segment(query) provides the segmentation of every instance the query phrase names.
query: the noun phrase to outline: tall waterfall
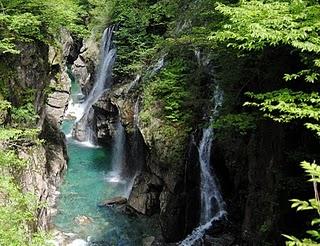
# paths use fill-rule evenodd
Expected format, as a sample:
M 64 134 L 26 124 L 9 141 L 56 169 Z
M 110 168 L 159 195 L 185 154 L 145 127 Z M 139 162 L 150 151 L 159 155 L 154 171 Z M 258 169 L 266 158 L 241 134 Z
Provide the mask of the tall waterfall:
M 133 129 L 134 127 L 133 134 L 133 139 L 132 148 L 131 152 L 135 154 L 135 161 L 131 164 L 131 168 L 133 171 L 128 178 L 128 179 L 125 196 L 129 198 L 131 192 L 133 187 L 134 181 L 137 175 L 140 173 L 142 164 L 141 161 L 142 156 L 140 155 L 139 150 L 139 143 L 140 145 L 139 136 L 139 128 L 138 130 L 139 124 L 139 98 L 137 98 L 133 109 Z
M 139 98 L 138 98 L 135 103 L 134 106 L 134 108 L 133 113 L 134 111 L 133 120 L 133 125 L 135 133 L 137 132 L 139 124 Z
M 210 159 L 213 141 L 214 132 L 212 127 L 210 126 L 203 130 L 202 138 L 198 150 L 199 154 L 199 158 L 201 173 L 201 209 L 200 226 L 195 229 L 189 236 L 180 243 L 180 245 L 189 246 L 193 245 L 201 239 L 204 235 L 207 230 L 212 226 L 214 222 L 219 220 L 226 216 L 225 204 L 221 195 L 217 181 L 214 173 L 210 165 L 211 161 Z M 210 124 L 218 115 L 219 109 L 222 105 L 223 101 L 223 91 L 217 85 L 214 92 L 214 107 L 212 113 Z
M 113 182 L 116 183 L 121 181 L 121 174 L 123 170 L 122 170 L 125 159 L 125 132 L 124 128 L 121 123 L 120 118 L 117 123 L 115 131 L 115 135 L 112 152 L 112 158 L 111 162 L 112 166 L 112 172 L 110 176 L 108 178 L 109 182 Z
M 112 68 L 115 60 L 116 53 L 116 49 L 113 45 L 112 41 L 114 26 L 112 26 L 105 29 L 102 40 L 100 51 L 100 62 L 98 68 L 96 80 L 93 87 L 84 103 L 84 115 L 87 113 L 94 103 L 98 101 L 105 91 L 111 87 Z
M 76 136 L 78 140 L 83 141 L 91 141 L 95 138 L 93 137 L 94 132 L 92 126 L 92 121 L 93 115 L 92 108 L 93 104 L 97 102 L 101 97 L 107 89 L 108 90 L 111 86 L 112 72 L 112 68 L 115 61 L 116 55 L 116 49 L 113 44 L 112 40 L 114 28 L 113 26 L 106 28 L 103 34 L 100 50 L 100 61 L 98 67 L 95 81 L 94 85 L 89 94 L 84 102 L 80 104 L 79 109 L 79 113 L 77 114 L 75 135 L 78 135 L 77 132 L 81 134 L 83 137 Z

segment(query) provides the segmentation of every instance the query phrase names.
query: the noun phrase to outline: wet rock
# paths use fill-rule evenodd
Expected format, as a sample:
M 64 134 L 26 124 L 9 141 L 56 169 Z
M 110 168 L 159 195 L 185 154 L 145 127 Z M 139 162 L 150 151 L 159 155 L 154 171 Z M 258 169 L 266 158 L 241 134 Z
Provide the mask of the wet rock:
M 78 57 L 72 66 L 72 72 L 76 79 L 78 80 L 85 95 L 88 95 L 94 81 L 94 78 L 96 63 L 99 59 L 98 58 L 99 49 L 96 42 L 92 40 L 89 39 L 84 41 Z
M 162 181 L 155 176 L 148 173 L 142 173 L 136 177 L 132 190 L 131 195 L 130 193 L 128 204 L 140 213 L 145 214 L 151 215 L 159 211 L 159 197 L 162 186 Z
M 167 242 L 174 242 L 179 241 L 184 238 L 184 233 L 185 213 L 183 204 L 185 203 L 183 194 L 177 194 L 171 193 L 166 187 L 160 195 L 160 223 L 164 237 Z
M 77 239 L 78 235 L 73 233 L 67 233 L 54 229 L 56 230 L 51 231 L 53 238 L 54 239 L 46 241 L 49 245 L 60 246 L 67 246 L 71 245 L 73 246 L 80 245 L 78 246 L 87 245 L 87 242 L 81 239 Z
M 233 235 L 229 234 L 225 234 L 218 237 L 212 237 L 208 235 L 205 236 L 204 241 L 204 245 L 213 246 L 229 246 L 234 245 L 234 243 L 235 239 Z
M 81 225 L 85 225 L 89 224 L 93 222 L 93 219 L 89 217 L 82 215 L 81 216 L 77 216 L 74 220 L 77 224 Z
M 127 203 L 127 198 L 123 197 L 116 197 L 109 199 L 102 202 L 97 206 L 101 207 L 115 205 L 122 205 Z
M 155 237 L 151 236 L 149 237 L 143 238 L 142 243 L 143 246 L 151 246 L 155 240 Z
M 95 135 L 96 137 L 96 119 L 94 110 L 91 108 L 90 107 L 89 112 L 87 117 L 82 117 L 82 119 L 78 121 L 75 125 L 73 129 L 72 136 L 77 140 L 81 142 L 87 141 L 89 140 L 93 142 L 96 142 Z

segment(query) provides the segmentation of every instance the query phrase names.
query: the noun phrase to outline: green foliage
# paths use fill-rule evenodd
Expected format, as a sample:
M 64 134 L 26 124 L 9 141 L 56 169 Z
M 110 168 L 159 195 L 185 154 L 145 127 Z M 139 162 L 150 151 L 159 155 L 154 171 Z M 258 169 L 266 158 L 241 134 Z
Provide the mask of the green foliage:
M 14 181 L 12 174 L 17 174 L 23 169 L 28 167 L 28 160 L 19 158 L 17 151 L 22 147 L 42 143 L 38 138 L 40 129 L 30 128 L 21 128 L 26 127 L 35 126 L 36 115 L 32 104 L 28 103 L 20 108 L 12 107 L 8 101 L 0 100 L 0 114 L 3 118 L 7 117 L 8 111 L 12 111 L 11 117 L 12 117 L 11 125 L 4 125 L 5 119 L 1 119 L 0 136 L 1 149 L 0 150 L 0 239 L 0 245 L 45 245 L 43 233 L 34 233 L 33 229 L 37 214 L 37 210 L 40 206 L 35 196 L 31 194 L 23 192 Z
M 12 109 L 12 125 L 14 125 L 22 127 L 35 126 L 38 118 L 40 118 L 39 117 L 36 112 L 32 103 L 28 103 L 18 108 L 14 107 Z
M 247 93 L 248 96 L 257 101 L 253 102 L 247 102 L 243 105 L 256 107 L 265 114 L 264 116 L 268 117 L 274 120 L 274 121 L 288 123 L 298 119 L 303 120 L 306 127 L 319 133 L 318 123 L 320 119 L 320 96 L 318 92 L 306 93 L 299 91 L 296 92 L 289 89 L 281 89 L 283 90 L 274 91 L 266 93 L 261 94 Z
M 228 18 L 228 21 L 224 24 L 222 29 L 214 32 L 210 39 L 216 42 L 222 42 L 229 47 L 246 51 L 261 50 L 269 46 L 277 47 L 286 45 L 291 47 L 299 52 L 303 59 L 302 59 L 309 67 L 295 74 L 285 76 L 286 80 L 295 79 L 301 76 L 308 82 L 315 82 L 319 76 L 319 62 L 318 62 L 320 50 L 319 24 L 320 6 L 311 1 L 280 1 L 265 2 L 256 0 L 254 1 L 241 1 L 237 6 L 228 6 L 220 3 L 215 9 Z
M 1 26 L 0 31 L 0 53 L 8 53 L 15 54 L 19 53 L 19 49 L 15 46 L 19 42 L 29 42 L 35 40 L 39 40 L 48 43 L 53 43 L 56 36 L 57 38 L 61 28 L 65 27 L 71 31 L 78 34 L 84 34 L 85 30 L 81 23 L 80 16 L 84 13 L 76 0 L 28 0 L 24 1 L 16 0 L 2 0 L 1 3 L 2 11 L 0 14 L 0 22 Z
M 19 142 L 17 141 L 24 142 L 32 142 L 36 143 L 39 141 L 38 136 L 40 132 L 40 129 L 34 128 L 24 128 L 26 129 L 18 128 L 2 128 L 4 127 L 0 128 L 0 141 L 9 142 Z
M 298 199 L 291 199 L 292 205 L 290 206 L 298 211 L 316 211 L 317 216 L 312 220 L 310 224 L 315 227 L 315 229 L 306 231 L 312 238 L 305 238 L 301 240 L 293 236 L 284 235 L 288 240 L 285 245 L 292 246 L 312 246 L 319 245 L 320 241 L 320 231 L 319 227 L 320 223 L 320 203 L 318 191 L 317 186 L 320 182 L 320 166 L 314 163 L 310 163 L 305 161 L 301 163 L 301 166 L 310 178 L 309 181 L 313 183 L 315 194 L 315 198 L 311 199 L 307 201 L 302 201 Z
M 301 64 L 296 67 L 294 71 L 284 72 L 283 77 L 284 82 L 291 82 L 300 83 L 300 91 L 289 89 L 293 85 L 289 83 L 281 85 L 283 89 L 257 94 L 251 92 L 246 94 L 251 100 L 244 105 L 259 109 L 265 116 L 275 121 L 283 123 L 300 122 L 320 136 L 320 124 L 319 120 L 320 98 L 318 92 L 318 87 L 309 84 L 318 82 L 320 77 L 319 61 L 320 47 L 320 6 L 318 2 L 305 0 L 265 1 L 256 0 L 250 1 L 245 0 L 234 4 L 217 4 L 215 10 L 224 17 L 220 27 L 211 31 L 207 38 L 212 42 L 212 46 L 227 48 L 238 53 L 241 57 L 246 56 L 257 60 L 256 64 L 266 51 L 272 51 L 274 56 L 280 48 L 290 53 L 292 57 L 296 56 L 300 57 Z M 312 222 L 317 228 L 308 232 L 312 237 L 300 240 L 295 237 L 285 235 L 288 240 L 287 245 L 292 246 L 319 245 L 319 196 L 315 187 L 316 198 L 306 201 L 292 200 L 293 206 L 299 210 L 314 210 L 318 211 L 318 217 Z M 317 165 L 304 162 L 301 164 L 316 185 L 320 174 Z M 265 71 L 257 66 L 259 74 Z
M 228 114 L 220 116 L 220 117 L 213 122 L 213 128 L 218 129 L 220 133 L 221 132 L 225 134 L 227 134 L 236 133 L 241 135 L 245 135 L 250 131 L 254 130 L 256 127 L 256 119 L 253 115 L 246 113 L 242 113 L 240 114 Z
M 112 16 L 114 12 L 116 1 L 112 0 L 89 0 L 81 2 L 81 5 L 85 6 L 86 11 L 89 13 L 90 18 L 89 29 L 98 34 L 101 34 L 106 27 L 107 26 L 112 22 Z
M 197 75 L 197 69 L 192 62 L 188 61 L 185 57 L 178 57 L 174 54 L 167 55 L 166 59 L 165 66 L 156 74 L 147 78 L 148 80 L 144 82 L 142 90 L 143 96 L 143 108 L 140 114 L 141 124 L 152 132 L 152 138 L 158 143 L 157 146 L 161 146 L 161 152 L 166 159 L 161 162 L 173 165 L 181 163 L 181 156 L 183 156 L 188 137 L 194 123 L 197 119 L 196 114 L 201 110 L 197 110 L 198 94 L 194 89 L 199 81 L 195 78 Z
M 151 83 L 145 86 L 144 95 L 144 107 L 147 108 L 152 107 L 155 102 L 157 103 L 158 107 L 161 107 L 161 112 L 165 120 L 173 122 L 185 122 L 189 120 L 191 116 L 188 108 L 186 108 L 185 102 L 191 98 L 190 92 L 188 89 L 188 85 L 186 77 L 187 75 L 188 69 L 185 63 L 180 59 L 175 59 L 161 71 Z
M 42 206 L 34 195 L 22 191 L 11 176 L 10 173 L 16 173 L 28 166 L 28 161 L 24 159 L 19 158 L 17 152 L 17 148 L 21 148 L 25 142 L 30 146 L 30 143 L 39 142 L 37 137 L 39 132 L 37 129 L 16 129 L 0 128 L 0 139 L 2 147 L 0 151 L 0 171 L 1 175 L 0 180 L 0 245 L 10 245 L 14 246 L 19 245 L 44 245 L 44 233 L 34 233 L 33 225 L 36 219 L 37 213 L 37 209 Z
M 9 150 L 7 151 L 0 151 L 0 167 L 15 168 L 15 169 L 23 167 L 25 167 L 27 163 L 26 164 L 26 160 L 23 160 L 19 158 L 14 150 Z
M 11 103 L 5 100 L 0 100 L 0 111 L 4 111 L 10 109 L 11 107 Z
M 0 177 L 0 244 L 3 245 L 13 246 L 20 245 L 45 245 L 44 239 L 41 234 L 35 234 L 31 236 L 29 225 L 34 222 L 37 209 L 41 206 L 33 195 L 29 193 L 23 193 L 17 185 L 15 184 L 13 179 L 9 177 Z M 0 158 L 0 163 L 2 160 Z
M 187 77 L 188 73 L 188 65 L 181 59 L 177 58 L 172 61 L 157 75 L 155 77 L 152 82 L 148 83 L 144 86 L 144 107 L 148 109 L 156 107 L 158 108 L 158 113 L 157 117 L 163 118 L 163 120 L 173 123 L 177 122 L 182 123 L 187 122 L 191 120 L 191 113 L 189 108 L 185 103 L 191 99 L 192 95 L 189 90 Z
M 114 71 L 120 80 L 124 78 L 132 78 L 138 72 L 143 72 L 142 70 L 152 62 L 155 55 L 162 43 L 171 21 L 175 13 L 176 3 L 168 0 L 164 0 L 152 2 L 145 0 L 141 1 L 133 0 L 114 0 L 111 6 L 115 6 L 109 19 L 111 19 L 113 23 L 117 25 L 118 29 L 115 34 L 115 43 L 118 49 L 116 62 Z

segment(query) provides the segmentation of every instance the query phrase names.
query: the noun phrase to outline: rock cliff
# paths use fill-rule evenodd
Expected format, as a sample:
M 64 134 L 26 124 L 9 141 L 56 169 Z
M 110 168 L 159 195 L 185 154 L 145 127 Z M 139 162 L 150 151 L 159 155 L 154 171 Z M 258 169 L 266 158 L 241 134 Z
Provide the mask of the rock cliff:
M 18 155 L 29 162 L 28 166 L 21 171 L 17 178 L 24 191 L 28 191 L 36 195 L 38 201 L 47 205 L 38 211 L 36 224 L 33 229 L 48 229 L 50 218 L 54 210 L 55 199 L 58 193 L 57 188 L 61 180 L 62 175 L 67 166 L 67 160 L 65 140 L 64 136 L 60 131 L 60 124 L 69 99 L 70 81 L 67 73 L 66 62 L 72 52 L 72 38 L 67 31 L 62 30 L 61 35 L 61 48 L 57 48 L 49 47 L 45 44 L 36 42 L 29 44 L 19 46 L 21 52 L 19 56 L 8 56 L 6 61 L 2 61 L 2 67 L 7 68 L 4 74 L 9 74 L 9 70 L 12 74 L 9 81 L 11 93 L 10 100 L 13 105 L 18 106 L 24 101 L 23 96 L 29 91 L 28 98 L 34 106 L 36 113 L 40 116 L 36 123 L 41 132 L 39 137 L 45 141 L 40 144 L 26 146 L 18 149 Z

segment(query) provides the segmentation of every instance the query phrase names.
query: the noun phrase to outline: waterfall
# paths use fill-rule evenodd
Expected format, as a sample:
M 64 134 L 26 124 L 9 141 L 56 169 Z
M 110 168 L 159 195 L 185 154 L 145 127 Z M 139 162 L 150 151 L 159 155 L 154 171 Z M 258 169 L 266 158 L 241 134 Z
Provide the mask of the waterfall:
M 199 158 L 201 174 L 201 183 L 200 187 L 201 197 L 201 209 L 200 226 L 195 229 L 189 236 L 180 243 L 180 245 L 185 246 L 191 246 L 202 238 L 207 230 L 212 226 L 215 221 L 218 221 L 225 217 L 227 213 L 225 209 L 225 203 L 220 192 L 217 180 L 213 171 L 211 168 L 211 161 L 210 159 L 213 141 L 214 132 L 213 128 L 210 126 L 203 130 L 202 138 L 200 142 L 198 150 L 199 154 Z M 222 105 L 223 99 L 223 92 L 217 85 L 214 92 L 214 106 L 211 118 L 210 123 L 217 117 L 219 113 L 219 109 Z
M 115 59 L 116 54 L 116 50 L 113 46 L 112 40 L 114 28 L 114 25 L 105 29 L 102 40 L 100 51 L 100 62 L 98 67 L 98 71 L 95 83 L 83 105 L 84 107 L 84 113 L 86 114 L 95 102 L 97 102 L 107 89 L 109 89 L 111 85 L 112 69 Z
M 211 60 L 208 56 L 207 58 L 203 53 L 202 54 L 199 48 L 195 48 L 195 50 L 194 51 L 198 66 L 201 67 L 199 66 L 207 67 L 209 64 Z
M 139 73 L 134 80 L 129 84 L 127 91 L 127 93 L 137 86 L 137 85 L 141 78 L 141 76 Z
M 78 140 L 83 141 L 87 141 L 92 142 L 95 138 L 95 133 L 92 127 L 92 117 L 94 117 L 94 113 L 92 113 L 92 106 L 99 100 L 106 90 L 108 90 L 111 86 L 112 72 L 112 68 L 115 61 L 116 55 L 116 50 L 114 46 L 112 41 L 114 26 L 106 28 L 103 34 L 100 50 L 100 60 L 97 71 L 95 82 L 93 87 L 90 92 L 85 101 L 78 106 L 78 112 L 76 115 L 76 125 L 74 134 Z
M 138 129 L 139 123 L 139 98 L 138 98 L 135 103 L 134 108 L 133 123 L 133 125 L 135 133 L 135 135 Z
M 165 58 L 167 54 L 165 54 L 161 56 L 157 62 L 153 67 L 149 76 L 152 77 L 162 69 L 164 65 Z
M 194 52 L 195 52 L 196 59 L 199 67 L 200 66 L 202 65 L 201 58 L 201 53 L 199 49 L 200 48 L 196 48 Z
M 111 160 L 112 167 L 112 171 L 110 177 L 107 178 L 109 182 L 113 182 L 116 183 L 121 182 L 121 174 L 123 170 L 122 170 L 125 159 L 125 130 L 121 123 L 120 119 L 119 119 L 116 126 L 114 141 L 112 152 L 112 162 Z
M 133 141 L 132 148 L 131 152 L 138 156 L 136 156 L 134 165 L 130 168 L 134 168 L 134 172 L 128 180 L 125 194 L 128 199 L 129 197 L 131 192 L 134 184 L 134 180 L 141 170 L 141 166 L 140 159 L 141 157 L 139 151 L 139 127 L 138 129 L 139 121 L 139 99 L 138 97 L 134 105 L 133 112 L 133 129 L 134 127 L 133 134 Z

